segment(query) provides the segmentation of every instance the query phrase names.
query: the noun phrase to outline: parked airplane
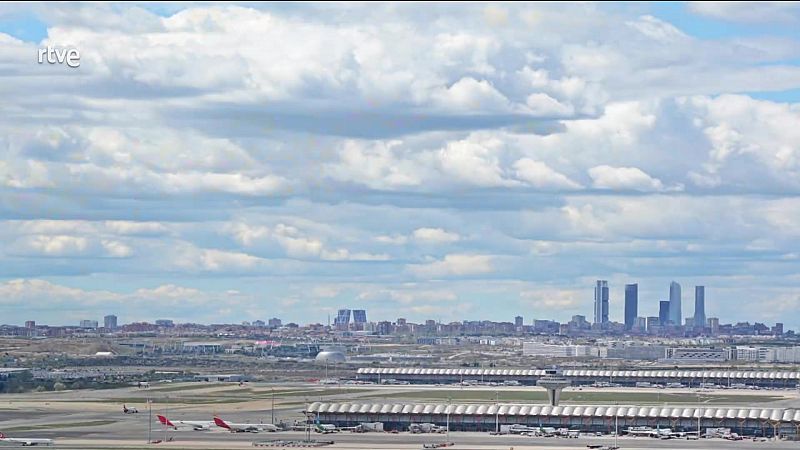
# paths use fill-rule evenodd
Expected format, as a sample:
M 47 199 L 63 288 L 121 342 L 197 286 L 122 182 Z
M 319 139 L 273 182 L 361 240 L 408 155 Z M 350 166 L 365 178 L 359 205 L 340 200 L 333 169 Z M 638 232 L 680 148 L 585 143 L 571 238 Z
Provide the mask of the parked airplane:
M 134 414 L 139 412 L 137 408 L 133 407 L 129 408 L 125 405 L 123 405 L 123 412 L 126 414 Z
M 214 417 L 214 423 L 218 426 L 226 429 L 232 432 L 259 432 L 264 431 L 273 432 L 278 431 L 278 427 L 273 424 L 265 424 L 261 423 L 255 424 L 251 424 L 227 422 L 218 417 Z
M 42 445 L 49 446 L 53 445 L 53 439 L 33 438 L 11 438 L 7 437 L 4 433 L 0 432 L 0 442 L 5 442 L 21 444 L 23 446 L 31 446 Z
M 646 426 L 642 426 L 638 427 L 630 427 L 625 431 L 629 436 L 638 437 L 648 437 L 664 439 L 682 438 L 687 436 L 685 432 L 674 432 L 669 428 L 654 429 Z
M 413 423 L 409 425 L 409 430 L 412 434 L 427 433 L 445 433 L 446 429 L 445 427 L 438 426 L 434 424 L 430 423 L 421 423 L 419 424 Z
M 318 433 L 325 434 L 327 434 L 339 432 L 340 428 L 339 430 L 335 425 L 331 424 L 315 424 L 314 431 Z
M 659 437 L 659 430 L 654 429 L 650 427 L 644 426 L 639 426 L 635 427 L 630 427 L 625 431 L 628 435 L 636 437 Z
M 173 429 L 178 431 L 179 427 L 184 428 L 190 428 L 194 431 L 208 431 L 214 423 L 209 421 L 184 421 L 180 420 L 172 421 L 166 417 L 162 415 L 157 415 L 158 420 L 162 425 L 173 428 Z
M 539 435 L 545 437 L 552 437 L 556 436 L 557 432 L 556 428 L 550 427 L 540 427 L 539 430 Z
M 523 425 L 517 424 L 510 425 L 500 425 L 500 434 L 514 434 L 535 433 L 539 431 L 539 427 L 531 427 Z

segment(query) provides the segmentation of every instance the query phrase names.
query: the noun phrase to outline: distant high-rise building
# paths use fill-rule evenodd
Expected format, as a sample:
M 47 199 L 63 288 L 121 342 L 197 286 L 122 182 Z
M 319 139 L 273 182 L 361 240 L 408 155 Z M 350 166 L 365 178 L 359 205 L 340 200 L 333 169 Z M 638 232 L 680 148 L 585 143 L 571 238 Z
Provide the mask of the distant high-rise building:
M 353 319 L 354 323 L 359 324 L 365 324 L 367 321 L 366 311 L 364 310 L 353 310 Z
M 567 324 L 568 329 L 575 331 L 580 330 L 586 330 L 591 328 L 591 324 L 587 321 L 585 315 L 573 315 L 571 320 Z
M 376 329 L 377 334 L 382 335 L 388 335 L 392 334 L 393 330 L 393 326 L 391 322 L 387 321 L 380 321 L 382 322 L 378 322 Z
M 355 331 L 364 331 L 367 326 L 367 319 L 365 310 L 353 310 L 353 323 L 351 329 Z
M 607 280 L 597 280 L 594 293 L 594 324 L 604 324 L 608 323 L 609 289 Z
M 35 321 L 30 320 L 25 322 L 25 328 L 30 329 L 32 329 L 36 327 L 36 325 Z
M 515 326 L 518 327 L 522 327 L 523 325 L 523 317 L 521 316 L 516 316 L 515 319 Z
M 705 327 L 706 323 L 705 305 L 704 298 L 704 286 L 695 286 L 695 300 L 694 323 L 694 327 L 699 328 Z
M 348 330 L 349 326 L 351 314 L 351 309 L 338 309 L 337 315 L 334 319 L 334 327 L 340 330 Z
M 266 324 L 264 321 L 260 320 L 254 320 L 252 324 L 253 326 L 258 328 L 262 328 L 266 326 Z
M 629 330 L 633 328 L 638 314 L 638 284 L 627 284 L 625 286 L 624 319 L 625 327 Z
M 116 330 L 116 329 L 118 325 L 118 319 L 116 315 L 108 315 L 104 317 L 104 328 L 107 330 L 112 330 L 110 331 Z
M 683 322 L 681 308 L 681 285 L 673 280 L 670 284 L 669 301 L 669 319 L 674 325 L 680 326 Z
M 660 326 L 660 322 L 661 322 L 659 317 L 652 316 L 648 316 L 646 319 L 646 329 L 648 333 L 652 332 L 656 329 L 655 328 Z
M 160 319 L 155 321 L 155 325 L 161 327 L 173 327 L 174 325 L 174 321 L 170 319 Z
M 659 322 L 660 326 L 666 326 L 670 319 L 670 301 L 659 301 Z
M 647 328 L 647 319 L 644 317 L 635 317 L 634 322 L 632 329 L 637 331 L 640 332 L 644 332 Z
M 80 327 L 83 328 L 90 329 L 94 329 L 98 328 L 98 321 L 96 320 L 81 320 L 80 323 Z
M 268 320 L 268 326 L 271 328 L 280 328 L 282 325 L 282 320 L 278 318 L 272 318 Z
M 707 325 L 710 329 L 711 330 L 711 334 L 714 335 L 718 334 L 720 326 L 719 319 L 720 318 L 716 318 L 712 317 L 707 319 Z

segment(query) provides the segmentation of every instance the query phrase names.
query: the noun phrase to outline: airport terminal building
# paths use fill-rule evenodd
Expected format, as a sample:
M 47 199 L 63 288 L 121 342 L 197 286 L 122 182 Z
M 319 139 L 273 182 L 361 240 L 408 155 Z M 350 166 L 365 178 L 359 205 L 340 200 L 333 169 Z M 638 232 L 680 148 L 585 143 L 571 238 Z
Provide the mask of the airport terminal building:
M 691 387 L 697 387 L 704 383 L 722 386 L 730 386 L 741 384 L 752 386 L 783 388 L 796 388 L 800 379 L 800 372 L 780 371 L 697 370 L 586 370 L 562 370 L 561 376 L 569 380 L 573 386 L 580 385 L 589 385 L 600 382 L 612 383 L 624 386 L 634 386 L 638 383 L 646 382 L 663 384 L 678 383 Z M 421 384 L 459 383 L 468 381 L 489 382 L 498 382 L 515 381 L 525 385 L 535 385 L 538 380 L 545 375 L 545 369 L 476 369 L 458 368 L 448 369 L 426 368 L 358 368 L 357 375 L 359 379 L 379 383 L 392 380 Z
M 796 440 L 800 434 L 800 410 L 780 408 L 672 407 L 602 406 L 555 406 L 523 404 L 500 404 L 392 403 L 331 403 L 317 402 L 309 405 L 305 412 L 310 420 L 333 424 L 339 427 L 354 426 L 366 422 L 382 422 L 385 430 L 406 431 L 411 423 L 431 423 L 441 426 L 448 424 L 451 431 L 493 431 L 501 425 L 517 424 L 532 427 L 567 428 L 584 432 L 597 432 L 610 433 L 615 430 L 615 421 L 621 433 L 629 427 L 644 426 L 655 428 L 670 428 L 675 431 L 696 432 L 699 426 L 704 433 L 706 429 L 724 427 L 742 435 L 773 437 L 775 434 Z

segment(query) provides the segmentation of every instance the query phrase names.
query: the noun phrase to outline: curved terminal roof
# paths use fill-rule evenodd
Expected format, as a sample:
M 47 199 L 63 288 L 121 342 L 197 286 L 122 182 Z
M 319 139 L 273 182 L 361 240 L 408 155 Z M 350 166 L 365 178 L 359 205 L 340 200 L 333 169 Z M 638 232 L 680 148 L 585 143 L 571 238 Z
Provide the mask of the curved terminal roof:
M 415 415 L 448 414 L 454 415 L 519 416 L 582 417 L 609 418 L 619 417 L 636 418 L 692 419 L 696 418 L 733 419 L 742 420 L 746 418 L 773 422 L 789 422 L 800 425 L 800 409 L 768 408 L 691 407 L 673 408 L 630 406 L 582 406 L 578 405 L 556 406 L 505 404 L 499 406 L 482 404 L 406 403 L 334 403 L 314 402 L 308 406 L 307 413 L 369 414 L 392 415 Z
M 701 370 L 587 370 L 563 370 L 560 375 L 565 378 L 611 378 L 660 379 L 667 378 L 684 379 L 689 378 L 712 379 L 749 380 L 800 380 L 800 372 L 780 371 L 735 371 Z M 545 377 L 545 369 L 516 370 L 502 369 L 472 369 L 412 368 L 358 368 L 358 374 L 369 375 L 439 376 L 460 376 L 465 378 L 472 377 L 488 376 L 513 378 L 518 377 Z

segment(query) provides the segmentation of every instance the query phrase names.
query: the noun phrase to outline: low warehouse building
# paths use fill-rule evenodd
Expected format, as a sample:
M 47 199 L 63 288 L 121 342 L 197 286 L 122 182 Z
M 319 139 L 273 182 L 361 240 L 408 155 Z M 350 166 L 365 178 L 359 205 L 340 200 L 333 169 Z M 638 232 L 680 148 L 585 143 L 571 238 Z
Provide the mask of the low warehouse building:
M 617 421 L 621 433 L 628 427 L 645 426 L 656 428 L 670 428 L 676 431 L 697 431 L 698 419 L 701 430 L 724 427 L 743 435 L 771 436 L 778 435 L 796 439 L 800 433 L 800 410 L 777 408 L 726 408 L 611 406 L 554 406 L 523 404 L 500 404 L 388 403 L 328 403 L 316 402 L 309 405 L 305 412 L 309 418 L 322 423 L 330 423 L 340 427 L 353 426 L 366 422 L 383 422 L 384 429 L 405 431 L 413 423 L 432 423 L 444 427 L 448 422 L 451 431 L 493 431 L 499 425 L 518 424 L 533 427 L 564 427 L 585 432 L 613 432 Z

